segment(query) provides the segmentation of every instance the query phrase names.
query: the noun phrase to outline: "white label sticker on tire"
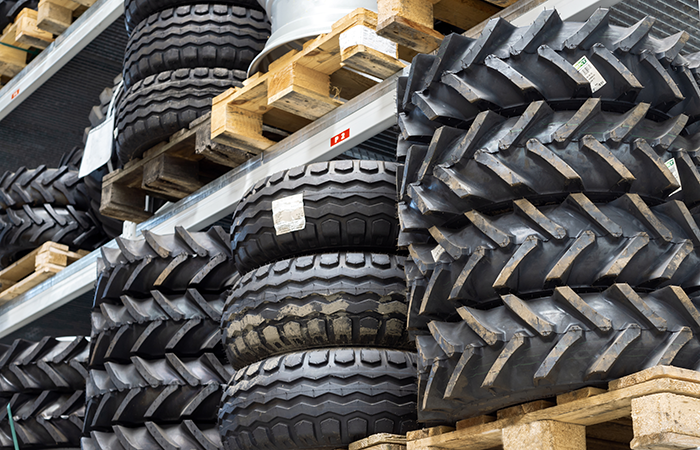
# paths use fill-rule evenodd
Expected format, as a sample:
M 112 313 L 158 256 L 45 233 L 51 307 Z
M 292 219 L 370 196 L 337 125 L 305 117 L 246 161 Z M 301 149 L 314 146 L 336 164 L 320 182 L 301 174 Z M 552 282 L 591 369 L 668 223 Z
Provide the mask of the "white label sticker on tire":
M 438 262 L 439 259 L 445 252 L 444 248 L 440 245 L 438 244 L 436 247 L 431 250 L 431 254 L 435 262 Z
M 280 235 L 305 229 L 305 219 L 303 199 L 303 194 L 299 194 L 272 201 L 273 222 L 276 231 L 276 235 Z
M 676 162 L 675 163 L 675 158 L 672 158 L 665 162 L 666 167 L 670 170 L 670 171 L 678 183 L 680 187 L 672 193 L 669 195 L 672 195 L 680 191 L 681 191 L 682 187 L 680 178 Z
M 590 84 L 592 93 L 594 93 L 605 85 L 606 81 L 600 73 L 593 65 L 589 59 L 585 56 L 582 56 L 573 66 L 577 71 L 583 75 Z

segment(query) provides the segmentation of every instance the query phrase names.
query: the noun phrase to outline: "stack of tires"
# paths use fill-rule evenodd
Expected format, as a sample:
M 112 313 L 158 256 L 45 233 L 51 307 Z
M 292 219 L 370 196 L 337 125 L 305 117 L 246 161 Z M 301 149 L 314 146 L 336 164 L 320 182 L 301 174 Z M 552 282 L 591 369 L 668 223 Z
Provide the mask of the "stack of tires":
M 266 177 L 250 189 L 237 206 L 232 222 L 233 252 L 240 277 L 228 297 L 222 320 L 222 336 L 229 361 L 236 372 L 222 400 L 218 426 L 226 449 L 336 449 L 375 433 L 403 434 L 415 427 L 416 410 L 415 354 L 410 352 L 406 329 L 407 308 L 403 270 L 405 258 L 396 254 L 397 233 L 395 179 L 400 166 L 391 162 L 347 160 L 306 165 Z
M 70 162 L 71 154 L 60 163 L 58 168 L 49 168 L 44 165 L 31 169 L 22 167 L 13 172 L 5 172 L 0 179 L 0 267 L 5 267 L 46 242 L 51 241 L 68 245 L 73 249 L 94 250 L 106 240 L 102 228 L 90 208 L 90 201 L 85 184 L 78 177 L 77 168 Z
M 399 83 L 399 122 L 402 133 L 397 150 L 406 158 L 399 188 L 400 244 L 407 247 L 411 257 L 406 266 L 410 300 L 409 328 L 416 337 L 419 354 L 419 421 L 428 423 L 451 422 L 526 401 L 549 397 L 585 386 L 607 386 L 607 381 L 659 364 L 698 368 L 700 301 L 694 297 L 700 285 L 700 227 L 691 211 L 700 201 L 700 175 L 696 167 L 697 140 L 688 136 L 688 127 L 700 114 L 700 91 L 681 52 L 688 34 L 682 33 L 660 40 L 648 35 L 654 20 L 646 18 L 628 29 L 608 24 L 608 10 L 597 10 L 586 23 L 563 23 L 554 10 L 547 10 L 530 27 L 518 28 L 499 18 L 489 22 L 481 36 L 474 40 L 454 34 L 445 40 L 436 55 L 420 55 L 414 60 L 410 75 Z
M 123 163 L 139 157 L 152 146 L 168 138 L 211 109 L 211 99 L 228 88 L 241 85 L 249 64 L 262 49 L 270 34 L 269 23 L 256 0 L 222 0 L 211 3 L 197 3 L 193 0 L 127 0 L 125 6 L 126 27 L 129 34 L 123 69 L 125 93 L 117 105 L 115 123 L 118 132 L 116 147 L 119 159 Z
M 79 448 L 85 410 L 85 382 L 89 343 L 83 336 L 66 338 L 45 337 L 40 342 L 32 342 L 21 339 L 15 340 L 11 345 L 0 348 L 0 449 L 15 449 L 8 410 L 9 404 L 18 445 L 20 449 Z
M 88 364 L 87 399 L 82 449 L 161 449 L 180 448 L 208 450 L 222 447 L 216 425 L 218 405 L 224 389 L 233 372 L 226 361 L 219 335 L 219 325 L 227 291 L 236 276 L 228 234 L 218 226 L 204 232 L 189 232 L 177 226 L 174 234 L 159 236 L 145 231 L 143 240 L 117 239 L 118 248 L 103 248 L 92 316 L 92 335 Z

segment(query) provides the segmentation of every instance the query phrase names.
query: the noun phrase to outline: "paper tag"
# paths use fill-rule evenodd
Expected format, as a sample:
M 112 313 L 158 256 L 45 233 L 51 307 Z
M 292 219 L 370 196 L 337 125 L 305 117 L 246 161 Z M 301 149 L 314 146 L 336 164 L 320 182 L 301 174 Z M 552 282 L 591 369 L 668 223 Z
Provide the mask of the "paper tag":
M 305 229 L 305 218 L 303 200 L 303 194 L 299 194 L 272 201 L 273 222 L 276 231 L 276 235 L 280 235 Z
M 78 176 L 81 178 L 98 169 L 109 162 L 111 157 L 114 138 L 113 132 L 114 128 L 114 115 L 108 115 L 104 122 L 91 129 L 88 135 L 85 145 Z
M 435 262 L 438 262 L 439 259 L 445 252 L 444 248 L 440 245 L 437 245 L 436 247 L 431 250 L 431 254 Z
M 590 84 L 592 92 L 594 93 L 605 85 L 606 81 L 599 71 L 597 70 L 586 56 L 582 56 L 573 66 L 577 71 L 583 75 Z
M 339 39 L 339 43 L 341 50 L 357 45 L 363 45 L 385 54 L 395 57 L 398 57 L 398 48 L 397 44 L 383 37 L 377 35 L 375 31 L 365 26 L 355 26 L 340 34 Z
M 668 168 L 678 183 L 680 187 L 672 193 L 668 195 L 672 195 L 682 190 L 682 186 L 675 158 L 671 158 L 665 162 L 666 167 Z

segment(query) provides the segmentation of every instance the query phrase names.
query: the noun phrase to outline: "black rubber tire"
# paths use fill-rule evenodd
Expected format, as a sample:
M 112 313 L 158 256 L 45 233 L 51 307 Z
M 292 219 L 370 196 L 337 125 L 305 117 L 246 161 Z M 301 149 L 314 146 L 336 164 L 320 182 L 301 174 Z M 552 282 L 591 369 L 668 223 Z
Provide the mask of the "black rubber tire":
M 609 25 L 609 11 L 605 9 L 596 10 L 586 23 L 562 22 L 555 10 L 544 10 L 531 25 L 518 28 L 499 18 L 490 20 L 479 38 L 471 39 L 454 33 L 445 39 L 435 55 L 422 55 L 412 66 L 402 103 L 403 114 L 418 108 L 431 121 L 447 125 L 468 126 L 480 111 L 489 110 L 510 116 L 520 114 L 532 100 L 546 100 L 556 109 L 576 109 L 589 97 L 601 98 L 604 109 L 612 111 L 627 110 L 641 102 L 651 103 L 649 117 L 659 121 L 683 113 L 693 118 L 700 114 L 700 90 L 688 66 L 688 60 L 680 55 L 688 34 L 678 33 L 665 39 L 659 39 L 649 36 L 655 19 L 647 17 L 630 27 Z M 607 82 L 594 92 L 585 77 L 572 66 L 585 56 Z
M 465 307 L 461 309 L 462 321 L 451 323 L 437 321 L 429 323 L 432 335 L 416 337 L 419 354 L 419 421 L 424 422 L 452 422 L 531 400 L 550 397 L 586 386 L 606 387 L 609 381 L 661 364 L 698 370 L 700 343 L 696 337 L 700 331 L 700 312 L 697 298 L 690 299 L 680 287 L 671 286 L 649 293 L 636 292 L 627 284 L 615 284 L 603 292 L 577 294 L 568 287 L 557 288 L 552 296 L 523 300 L 513 296 L 504 297 L 505 305 L 484 311 Z
M 139 157 L 147 150 L 156 144 L 167 139 L 176 132 L 189 126 L 190 122 L 210 111 L 212 98 L 231 87 L 239 87 L 246 77 L 244 71 L 233 71 L 221 68 L 197 68 L 193 69 L 180 69 L 149 76 L 133 85 L 120 100 L 116 110 L 115 128 L 118 132 L 116 144 L 117 155 L 122 164 Z
M 292 353 L 271 358 L 237 372 L 223 396 L 219 417 L 219 428 L 224 446 L 228 450 L 250 450 L 262 448 L 311 449 L 336 449 L 376 433 L 404 434 L 417 427 L 415 420 L 416 414 L 415 355 L 407 352 L 356 348 L 339 348 Z
M 111 432 L 95 431 L 91 432 L 89 438 L 85 437 L 81 441 L 81 450 L 130 450 L 134 448 L 153 450 L 170 450 L 174 448 L 179 448 L 191 450 L 215 450 L 223 448 L 217 426 L 211 423 L 200 423 L 184 419 L 183 423 L 172 424 L 159 424 L 147 421 L 143 427 L 127 427 L 115 424 Z
M 9 209 L 0 214 L 0 266 L 6 267 L 30 251 L 49 241 L 65 244 L 74 249 L 93 250 L 103 244 L 105 239 L 92 213 L 79 211 L 71 206 L 60 208 L 46 204 L 40 207 L 33 208 L 26 205 L 17 210 Z
M 601 112 L 600 99 L 589 99 L 579 110 L 554 112 L 545 102 L 532 102 L 524 114 L 506 119 L 490 111 L 480 114 L 468 131 L 444 126 L 434 134 L 430 145 L 414 145 L 409 148 L 399 193 L 400 199 L 434 225 L 444 225 L 470 211 L 497 212 L 509 209 L 513 200 L 525 198 L 536 206 L 560 202 L 571 193 L 581 192 L 594 201 L 610 201 L 628 192 L 637 194 L 650 204 L 657 204 L 668 200 L 672 194 L 682 186 L 683 198 L 690 208 L 700 201 L 700 176 L 692 157 L 698 145 L 680 136 L 688 117 L 681 115 L 660 123 L 644 119 L 648 104 L 641 104 L 625 114 Z M 680 181 L 676 179 L 665 163 L 675 159 Z
M 406 332 L 406 317 L 407 309 L 403 271 L 404 257 L 370 253 L 332 253 L 298 257 L 265 266 L 242 277 L 230 293 L 222 319 L 222 337 L 229 361 L 236 370 L 274 355 L 322 347 L 354 346 L 411 349 Z
M 15 0 L 2 0 L 0 3 L 0 29 L 4 30 L 6 26 L 12 23 L 12 21 L 7 15 L 9 11 L 13 8 L 16 2 Z
M 194 289 L 188 289 L 185 294 L 165 295 L 153 290 L 151 297 L 140 299 L 125 295 L 121 297 L 121 302 L 116 304 L 102 302 L 92 313 L 92 334 L 89 363 L 89 368 L 102 368 L 105 362 L 129 363 L 132 356 L 139 356 L 149 359 L 162 358 L 167 353 L 173 353 L 179 356 L 195 357 L 207 352 L 214 352 L 224 360 L 220 339 L 219 327 L 226 294 L 202 294 Z
M 254 58 L 263 48 L 270 34 L 270 25 L 262 12 L 228 4 L 197 4 L 170 8 L 149 17 L 138 25 L 132 33 L 126 46 L 124 65 L 124 82 L 127 89 L 137 82 L 151 75 L 176 69 L 206 67 L 246 71 Z
M 125 21 L 127 32 L 132 33 L 142 21 L 146 20 L 150 16 L 164 10 L 181 6 L 200 3 L 202 0 L 125 0 Z M 225 0 L 217 2 L 221 4 L 228 4 L 239 7 L 254 9 L 260 11 L 264 11 L 257 0 Z
M 272 175 L 260 181 L 249 190 L 238 204 L 234 213 L 231 231 L 233 250 L 239 272 L 244 273 L 271 262 L 299 255 L 329 251 L 366 251 L 395 253 L 399 227 L 396 217 L 396 172 L 401 167 L 394 163 L 376 161 L 346 160 L 342 161 L 322 162 L 298 167 Z M 303 193 L 304 212 L 306 224 L 303 230 L 277 235 L 274 226 L 272 208 L 272 201 Z
M 89 199 L 85 186 L 78 177 L 78 172 L 64 165 L 58 168 L 47 168 L 45 164 L 33 169 L 22 167 L 14 172 L 5 172 L 0 178 L 0 209 L 19 208 L 24 205 L 39 206 L 46 204 L 57 206 L 71 206 L 83 210 L 89 208 Z
M 11 345 L 4 348 L 0 357 L 0 396 L 6 396 L 18 393 L 27 394 L 50 390 L 64 392 L 72 392 L 76 390 L 83 390 L 85 386 L 85 379 L 88 374 L 86 367 L 89 350 L 89 344 L 87 338 L 80 336 L 67 340 L 60 340 L 47 336 L 36 342 L 29 341 L 22 339 L 16 339 Z
M 529 297 L 544 295 L 557 285 L 567 285 L 575 289 L 603 288 L 614 283 L 628 283 L 634 287 L 653 289 L 673 284 L 681 286 L 692 292 L 700 287 L 697 268 L 700 263 L 700 229 L 684 204 L 677 200 L 649 208 L 636 194 L 627 194 L 608 204 L 594 204 L 582 194 L 572 194 L 560 205 L 536 208 L 524 200 L 517 201 L 516 211 L 493 218 L 470 212 L 472 223 L 460 229 L 430 228 L 432 242 L 425 244 L 412 244 L 409 248 L 412 258 L 428 281 L 423 297 L 419 300 L 421 314 L 432 319 L 447 319 L 446 315 L 455 314 L 454 303 L 487 307 L 494 302 L 500 302 L 501 295 L 510 292 Z
M 87 175 L 83 178 L 86 189 L 90 199 L 90 209 L 93 213 L 95 217 L 99 222 L 104 233 L 110 239 L 114 238 L 122 234 L 123 230 L 123 221 L 112 218 L 104 215 L 99 212 L 102 194 L 102 179 L 108 172 L 108 168 L 104 166 Z
M 16 394 L 10 399 L 2 399 L 0 415 L 0 449 L 14 450 L 14 446 L 9 421 L 7 415 L 7 406 L 9 402 L 14 418 L 14 425 L 20 449 L 71 448 L 76 448 L 80 446 L 85 408 L 85 392 L 80 390 L 70 393 L 62 393 L 51 391 L 46 391 L 35 394 Z
M 6 14 L 9 23 L 13 23 L 21 11 L 26 8 L 37 10 L 38 6 L 39 0 L 18 0 L 13 4 Z
M 225 384 L 233 373 L 232 368 L 223 365 L 215 355 L 206 354 L 194 359 L 180 358 L 173 354 L 166 354 L 166 358 L 159 360 L 145 360 L 135 356 L 130 364 L 106 363 L 106 370 L 90 370 L 90 375 L 86 387 L 87 401 L 84 434 L 94 431 L 112 431 L 112 425 L 138 426 L 153 421 L 160 423 L 179 422 L 188 419 L 212 423 L 216 421 L 216 412 Z
M 102 248 L 102 258 L 98 259 L 98 278 L 95 295 L 94 307 L 98 307 L 102 302 L 119 303 L 122 295 L 131 295 L 142 298 L 151 296 L 151 291 L 155 289 L 165 294 L 174 293 L 183 293 L 190 288 L 196 288 L 202 293 L 222 293 L 232 285 L 237 277 L 230 248 L 230 236 L 221 227 L 214 227 L 206 232 L 187 232 L 183 227 L 176 227 L 174 234 L 159 236 L 147 231 L 143 232 L 145 239 L 133 241 L 119 237 L 115 239 L 119 248 Z

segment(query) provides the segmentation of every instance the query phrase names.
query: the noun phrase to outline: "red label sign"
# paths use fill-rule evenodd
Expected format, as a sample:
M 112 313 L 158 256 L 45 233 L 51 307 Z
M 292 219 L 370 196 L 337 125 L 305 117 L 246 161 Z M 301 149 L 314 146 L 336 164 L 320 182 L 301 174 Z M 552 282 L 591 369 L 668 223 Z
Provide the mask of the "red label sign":
M 18 89 L 11 94 L 11 99 L 13 99 L 17 96 L 19 95 L 20 90 Z
M 330 139 L 330 146 L 332 147 L 337 144 L 349 138 L 350 134 L 350 130 L 349 128 L 334 136 Z

